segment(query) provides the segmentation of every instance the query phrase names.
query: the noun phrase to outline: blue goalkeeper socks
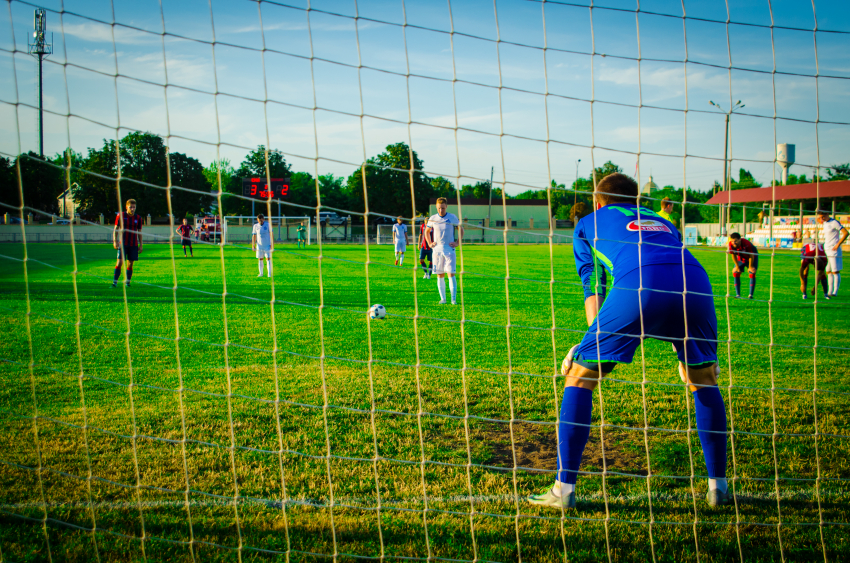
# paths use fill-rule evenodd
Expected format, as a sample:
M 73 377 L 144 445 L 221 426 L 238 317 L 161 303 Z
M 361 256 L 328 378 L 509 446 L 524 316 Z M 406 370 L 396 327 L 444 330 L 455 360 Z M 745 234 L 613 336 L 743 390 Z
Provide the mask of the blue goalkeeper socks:
M 693 394 L 695 405 L 696 419 L 699 438 L 703 449 L 709 479 L 720 479 L 726 477 L 727 452 L 726 415 L 723 399 L 718 386 L 699 388 Z
M 559 420 L 558 473 L 557 480 L 569 484 L 575 484 L 583 452 L 589 438 L 592 409 L 592 390 L 575 387 L 566 387 L 564 393 Z

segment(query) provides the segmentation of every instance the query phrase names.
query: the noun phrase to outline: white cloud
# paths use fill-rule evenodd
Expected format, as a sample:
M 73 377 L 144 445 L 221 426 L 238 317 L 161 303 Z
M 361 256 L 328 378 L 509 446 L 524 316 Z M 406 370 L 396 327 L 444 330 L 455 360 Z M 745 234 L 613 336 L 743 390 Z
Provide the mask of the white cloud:
M 161 40 L 159 34 L 141 31 L 120 26 L 115 26 L 114 38 L 112 26 L 105 24 L 90 22 L 85 22 L 81 23 L 63 23 L 62 30 L 65 34 L 85 41 L 94 42 L 101 42 L 136 45 L 149 43 Z

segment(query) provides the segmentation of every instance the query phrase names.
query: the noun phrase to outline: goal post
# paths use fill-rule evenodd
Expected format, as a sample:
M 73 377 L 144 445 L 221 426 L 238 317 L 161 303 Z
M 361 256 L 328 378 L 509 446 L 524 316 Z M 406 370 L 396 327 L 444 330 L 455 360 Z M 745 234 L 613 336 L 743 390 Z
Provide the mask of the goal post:
M 417 217 L 412 220 L 414 221 L 406 220 L 402 223 L 408 226 L 407 232 L 408 236 L 408 246 L 417 246 L 419 238 L 419 232 L 421 225 L 424 221 L 425 217 Z M 393 245 L 393 227 L 396 223 L 389 224 L 385 223 L 377 225 L 376 236 L 376 244 L 381 245 Z
M 311 246 L 313 238 L 313 227 L 310 216 L 270 216 L 265 219 L 271 224 L 275 242 L 294 242 L 298 240 L 300 227 L 304 227 L 303 236 L 306 244 Z M 251 238 L 251 229 L 256 222 L 256 216 L 226 216 L 224 228 L 225 234 L 224 239 L 225 243 L 235 244 L 239 243 L 250 242 Z

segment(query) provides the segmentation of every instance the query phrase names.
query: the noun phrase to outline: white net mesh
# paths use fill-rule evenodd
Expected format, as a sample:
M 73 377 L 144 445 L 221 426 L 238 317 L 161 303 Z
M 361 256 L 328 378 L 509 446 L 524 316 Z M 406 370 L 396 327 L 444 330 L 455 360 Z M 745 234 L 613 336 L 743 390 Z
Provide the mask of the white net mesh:
M 841 297 L 800 299 L 800 243 L 825 241 L 815 211 L 825 207 L 844 222 L 840 143 L 850 123 L 843 101 L 849 31 L 836 6 L 777 6 L 587 5 L 566 2 L 478 5 L 243 2 L 88 5 L 71 1 L 45 7 L 56 37 L 55 53 L 45 59 L 45 151 L 53 160 L 38 157 L 26 46 L 33 4 L 7 1 L 2 24 L 10 32 L 0 48 L 4 73 L 0 250 L 4 336 L 0 341 L 0 559 L 135 559 L 332 558 L 476 561 L 566 560 L 839 559 L 846 550 L 848 484 L 847 373 Z M 599 382 L 579 479 L 576 511 L 534 506 L 525 497 L 551 484 L 558 467 L 563 356 L 587 333 L 582 282 L 574 274 L 575 223 L 593 209 L 593 188 L 608 172 L 632 170 L 642 193 L 635 221 L 655 220 L 665 194 L 676 201 L 674 224 L 709 274 L 718 315 L 719 381 L 728 421 L 730 507 L 708 507 L 703 500 L 708 485 L 693 396 L 679 379 L 667 342 L 654 339 L 641 308 L 638 355 Z M 421 217 L 433 215 L 441 195 L 459 220 L 455 281 L 430 279 L 434 262 L 419 249 Z M 761 267 L 751 300 L 737 301 L 726 236 L 736 230 L 760 247 Z M 145 223 L 135 277 L 111 260 L 128 252 L 120 211 L 132 196 Z M 254 200 L 239 188 L 242 177 L 289 178 L 287 196 Z M 793 138 L 798 144 L 797 177 L 779 186 L 775 146 Z M 408 226 L 408 257 L 396 269 L 391 248 L 391 223 L 400 213 Z M 638 228 L 639 295 L 645 293 L 643 261 L 652 248 Z M 192 226 L 210 224 L 212 236 L 180 235 L 180 218 L 190 215 Z M 436 306 L 438 282 L 444 286 L 458 306 Z M 258 211 L 269 217 L 269 243 L 253 224 Z M 819 286 L 817 254 L 802 293 Z M 387 306 L 386 321 L 365 315 L 374 302 Z M 595 223 L 587 238 L 594 249 L 604 240 Z M 605 286 L 597 268 L 590 286 L 598 292 Z M 762 184 L 767 195 L 741 196 Z

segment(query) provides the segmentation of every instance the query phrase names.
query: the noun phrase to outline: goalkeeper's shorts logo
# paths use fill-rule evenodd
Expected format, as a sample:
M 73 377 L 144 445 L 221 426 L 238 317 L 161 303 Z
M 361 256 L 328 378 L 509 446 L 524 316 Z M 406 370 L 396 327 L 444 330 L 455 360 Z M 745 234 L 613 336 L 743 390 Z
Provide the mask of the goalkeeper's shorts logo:
M 639 220 L 634 220 L 627 224 L 627 229 L 630 231 L 640 231 L 663 232 L 672 233 L 672 231 L 662 222 L 654 220 L 644 219 Z

